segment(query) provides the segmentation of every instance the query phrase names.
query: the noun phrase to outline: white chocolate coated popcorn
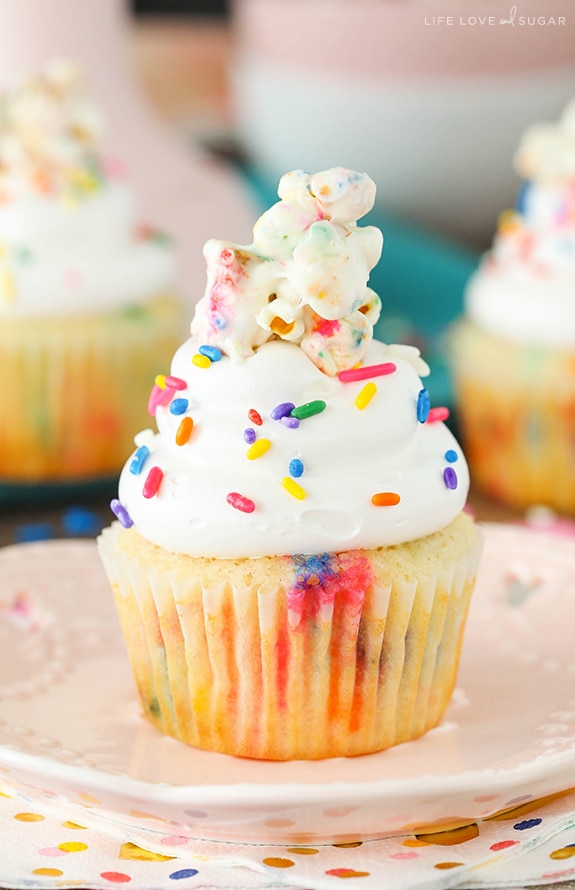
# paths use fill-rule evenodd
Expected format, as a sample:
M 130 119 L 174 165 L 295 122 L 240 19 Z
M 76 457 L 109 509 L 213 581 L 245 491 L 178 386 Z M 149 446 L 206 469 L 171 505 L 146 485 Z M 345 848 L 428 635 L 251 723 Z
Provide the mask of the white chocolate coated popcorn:
M 380 307 L 379 298 L 367 285 L 370 272 L 380 258 L 383 240 L 380 231 L 372 226 L 358 226 L 356 222 L 372 208 L 375 197 L 375 185 L 367 175 L 340 168 L 313 175 L 296 170 L 282 177 L 278 190 L 281 200 L 263 214 L 254 227 L 253 244 L 246 246 L 212 240 L 205 246 L 208 280 L 205 294 L 198 304 L 191 331 L 198 340 L 218 346 L 235 360 L 245 359 L 261 344 L 274 336 L 296 342 L 320 369 L 331 376 L 360 360 L 369 344 Z

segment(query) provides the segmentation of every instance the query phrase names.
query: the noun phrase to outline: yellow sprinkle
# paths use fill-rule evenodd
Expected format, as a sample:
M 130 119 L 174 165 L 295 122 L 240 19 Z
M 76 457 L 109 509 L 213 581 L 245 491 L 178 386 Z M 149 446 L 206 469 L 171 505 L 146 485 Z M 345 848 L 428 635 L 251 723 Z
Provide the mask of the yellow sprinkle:
M 283 487 L 293 496 L 301 500 L 303 500 L 306 496 L 306 492 L 293 478 L 289 477 L 285 477 L 282 481 Z
M 271 446 L 271 442 L 264 438 L 256 440 L 246 451 L 246 457 L 251 460 L 257 459 L 267 452 Z
M 206 356 L 196 352 L 192 358 L 192 363 L 197 366 L 201 368 L 209 368 L 211 364 L 211 360 Z
M 155 378 L 155 382 L 157 386 L 158 386 L 162 389 L 166 389 L 166 375 L 164 374 L 158 374 Z
M 357 395 L 355 401 L 355 405 L 359 410 L 363 410 L 370 402 L 377 392 L 377 388 L 376 384 L 372 382 L 368 382 Z

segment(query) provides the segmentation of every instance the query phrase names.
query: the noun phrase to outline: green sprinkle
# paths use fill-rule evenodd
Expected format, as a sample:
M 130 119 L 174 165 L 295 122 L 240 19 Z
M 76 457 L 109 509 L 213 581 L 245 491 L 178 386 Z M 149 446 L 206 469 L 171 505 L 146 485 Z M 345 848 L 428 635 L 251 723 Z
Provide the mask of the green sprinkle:
M 291 416 L 299 419 L 303 419 L 314 415 L 320 413 L 326 409 L 326 402 L 322 400 L 315 400 L 296 407 L 291 412 Z

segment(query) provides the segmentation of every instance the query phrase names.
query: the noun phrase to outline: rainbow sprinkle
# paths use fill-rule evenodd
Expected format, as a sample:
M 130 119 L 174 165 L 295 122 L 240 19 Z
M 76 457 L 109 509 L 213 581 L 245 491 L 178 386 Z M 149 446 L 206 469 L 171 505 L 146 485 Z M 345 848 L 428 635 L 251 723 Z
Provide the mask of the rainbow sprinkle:
M 231 492 L 227 494 L 226 499 L 227 503 L 238 511 L 246 513 L 252 513 L 255 509 L 255 504 L 253 500 L 244 496 L 237 492 Z
M 438 406 L 440 407 L 431 408 L 428 415 L 427 422 L 430 423 L 445 421 L 449 418 L 450 414 L 449 408 L 442 406 Z
M 248 409 L 248 417 L 250 421 L 260 427 L 263 423 L 263 420 L 259 412 L 254 409 Z
M 162 387 L 156 383 L 154 383 L 148 400 L 147 409 L 150 415 L 155 416 L 156 411 L 159 406 L 167 404 L 172 396 L 172 391 L 166 387 Z
M 292 429 L 298 428 L 300 424 L 300 420 L 296 417 L 289 415 L 287 415 L 280 418 L 280 422 L 285 426 Z
M 455 490 L 458 485 L 458 478 L 455 469 L 450 466 L 444 469 L 443 474 L 443 480 L 446 487 L 451 490 Z
M 251 445 L 246 452 L 246 457 L 251 460 L 259 458 L 269 450 L 271 446 L 271 442 L 267 439 L 261 438 Z
M 177 398 L 172 400 L 169 408 L 170 412 L 174 415 L 180 415 L 185 413 L 188 408 L 189 404 L 188 399 L 182 398 Z
M 281 420 L 284 416 L 289 416 L 295 407 L 294 403 L 290 402 L 282 402 L 273 408 L 270 415 L 273 420 Z
M 142 471 L 145 463 L 150 454 L 150 450 L 146 445 L 142 445 L 136 450 L 129 467 L 129 472 L 135 475 L 139 475 Z
M 196 366 L 200 368 L 205 369 L 210 367 L 212 363 L 208 357 L 199 353 L 193 355 L 191 362 Z
M 430 410 L 430 396 L 428 390 L 424 387 L 418 393 L 416 413 L 418 422 L 425 423 L 428 418 Z
M 364 410 L 374 397 L 377 391 L 377 387 L 375 383 L 369 381 L 361 390 L 355 398 L 355 406 L 360 410 Z
M 144 497 L 149 499 L 156 495 L 161 484 L 164 474 L 162 470 L 159 466 L 153 466 L 150 470 L 144 484 L 142 492 L 143 496 Z
M 315 400 L 299 406 L 292 409 L 290 416 L 294 417 L 300 420 L 314 415 L 323 412 L 327 406 L 325 401 L 321 400 Z
M 110 505 L 111 510 L 124 528 L 129 528 L 133 526 L 133 522 L 127 510 L 117 498 L 111 500 Z
M 289 466 L 289 472 L 292 477 L 298 478 L 302 476 L 304 471 L 304 464 L 299 458 L 295 458 L 290 461 Z
M 212 345 L 207 344 L 203 344 L 199 346 L 198 351 L 199 354 L 208 358 L 212 362 L 216 362 L 222 359 L 222 352 L 219 348 Z
M 292 478 L 288 476 L 283 478 L 282 482 L 282 486 L 294 497 L 302 501 L 306 496 L 306 491 Z
M 253 444 L 256 440 L 257 436 L 255 430 L 252 428 L 246 428 L 243 433 L 243 438 L 245 442 L 249 445 Z
M 387 375 L 395 372 L 397 367 L 395 363 L 390 362 L 375 365 L 358 367 L 340 371 L 337 375 L 341 382 L 350 382 L 374 377 Z
M 376 506 L 395 506 L 401 501 L 399 494 L 392 492 L 378 492 L 373 495 L 371 499 L 372 504 Z
M 165 382 L 165 386 L 170 389 L 179 391 L 187 388 L 187 384 L 184 379 L 169 375 L 164 378 Z
M 191 436 L 193 429 L 193 419 L 187 415 L 181 421 L 176 432 L 175 440 L 177 445 L 181 446 L 187 443 Z
M 452 449 L 450 449 L 445 452 L 444 456 L 445 460 L 449 462 L 449 463 L 453 463 L 457 461 L 458 459 L 458 455 L 456 451 Z

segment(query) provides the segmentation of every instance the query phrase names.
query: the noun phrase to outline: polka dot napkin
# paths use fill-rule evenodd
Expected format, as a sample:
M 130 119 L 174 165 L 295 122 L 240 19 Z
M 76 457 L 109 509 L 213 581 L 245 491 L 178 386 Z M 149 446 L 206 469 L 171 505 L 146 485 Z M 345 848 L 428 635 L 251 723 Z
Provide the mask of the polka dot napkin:
M 78 820 L 78 812 L 38 803 L 5 787 L 0 795 L 0 886 L 14 888 L 108 888 L 119 885 L 158 890 L 173 888 L 247 888 L 325 890 L 340 887 L 344 878 L 346 890 L 418 890 L 442 890 L 447 887 L 488 888 L 553 883 L 575 877 L 575 790 L 528 803 L 521 803 L 482 822 L 464 825 L 456 830 L 373 841 L 311 846 L 276 846 L 200 841 L 143 830 L 133 833 L 111 823 L 87 824 Z

